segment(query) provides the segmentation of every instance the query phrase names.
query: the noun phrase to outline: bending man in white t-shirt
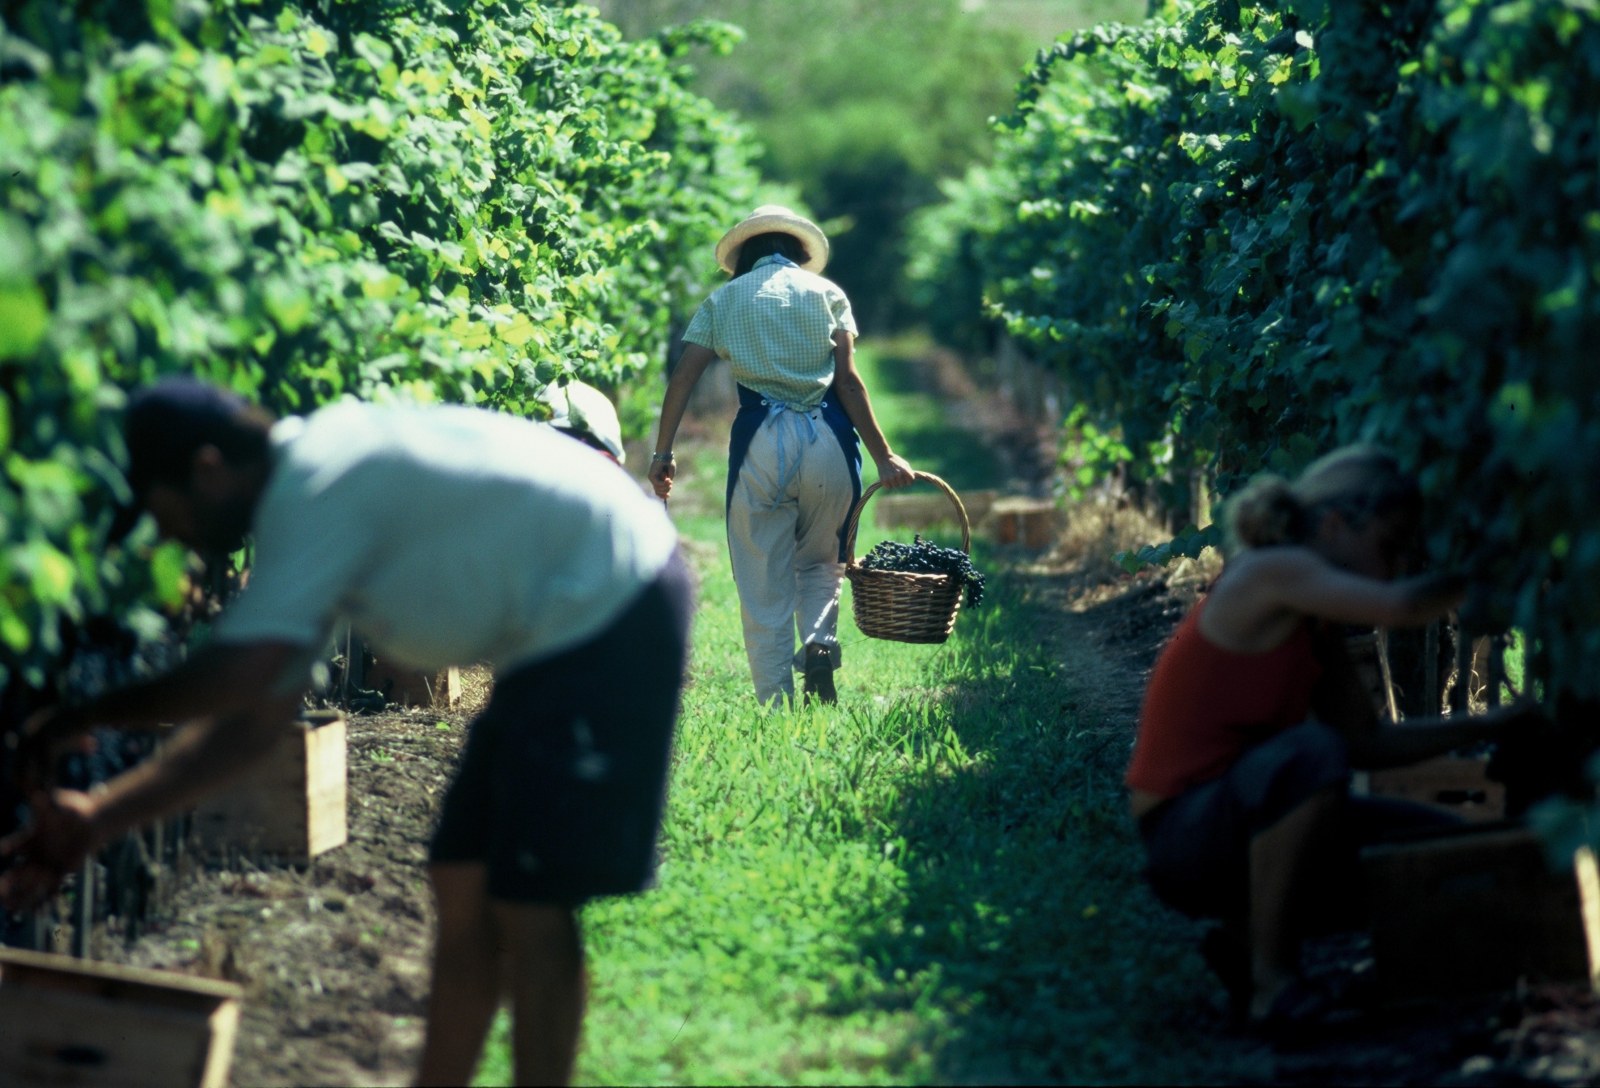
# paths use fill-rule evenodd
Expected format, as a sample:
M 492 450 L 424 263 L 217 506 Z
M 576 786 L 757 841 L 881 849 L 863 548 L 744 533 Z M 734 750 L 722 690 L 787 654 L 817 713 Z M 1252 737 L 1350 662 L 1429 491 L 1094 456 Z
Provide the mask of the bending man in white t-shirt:
M 158 757 L 119 776 L 94 795 L 62 790 L 37 796 L 31 825 L 0 845 L 13 864 L 0 880 L 0 896 L 13 910 L 39 903 L 96 847 L 216 790 L 270 750 L 299 711 L 310 669 L 337 621 L 347 619 L 386 657 L 421 669 L 488 661 L 497 676 L 490 702 L 474 723 L 429 853 L 438 920 L 428 1032 L 418 1083 L 467 1084 L 508 978 L 518 1083 L 556 1083 L 569 1079 L 583 1011 L 584 967 L 575 909 L 591 897 L 637 891 L 649 886 L 686 653 L 691 588 L 664 508 L 607 458 L 542 424 L 463 407 L 408 408 L 342 403 L 281 423 L 216 387 L 180 378 L 136 394 L 126 417 L 130 485 L 163 534 L 205 553 L 226 554 L 254 536 L 249 586 L 223 612 L 210 643 L 166 676 L 35 717 L 22 742 L 34 763 L 57 742 L 96 725 L 188 724 Z

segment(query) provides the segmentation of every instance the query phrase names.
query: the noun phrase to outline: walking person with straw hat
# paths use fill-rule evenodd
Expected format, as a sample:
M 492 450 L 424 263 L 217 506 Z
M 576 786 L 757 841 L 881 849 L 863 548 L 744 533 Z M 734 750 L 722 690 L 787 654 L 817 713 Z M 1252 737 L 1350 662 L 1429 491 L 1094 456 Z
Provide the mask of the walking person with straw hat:
M 763 705 L 794 700 L 794 670 L 802 671 L 806 700 L 836 702 L 833 674 L 841 662 L 836 619 L 844 571 L 844 532 L 853 506 L 860 496 L 861 443 L 873 458 L 882 485 L 893 489 L 913 483 L 913 468 L 892 450 L 873 413 L 867 388 L 854 362 L 855 321 L 845 292 L 820 274 L 830 254 L 826 235 L 815 223 L 783 206 L 765 205 L 727 231 L 716 247 L 717 264 L 733 278 L 705 299 L 684 333 L 685 346 L 667 386 L 649 477 L 659 498 L 669 498 L 678 468 L 671 449 L 692 389 L 716 358 L 727 359 L 738 386 L 740 407 L 732 426 L 726 498 L 729 550 L 741 607 L 744 639 L 757 697 Z

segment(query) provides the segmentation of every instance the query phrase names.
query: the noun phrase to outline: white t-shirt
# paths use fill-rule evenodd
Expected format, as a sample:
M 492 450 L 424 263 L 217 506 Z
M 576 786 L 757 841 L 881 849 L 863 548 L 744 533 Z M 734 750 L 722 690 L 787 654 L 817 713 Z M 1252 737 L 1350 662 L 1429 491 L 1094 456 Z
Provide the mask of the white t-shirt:
M 648 497 L 628 474 L 599 453 L 547 426 L 498 412 L 460 407 L 395 407 L 343 401 L 273 427 L 274 467 L 253 518 L 254 556 L 247 587 L 220 616 L 213 637 L 222 642 L 284 641 L 309 646 L 324 644 L 337 621 L 344 618 L 380 652 L 405 665 L 424 669 L 486 661 L 502 671 L 552 655 L 601 632 L 663 568 L 678 540 L 662 504 Z

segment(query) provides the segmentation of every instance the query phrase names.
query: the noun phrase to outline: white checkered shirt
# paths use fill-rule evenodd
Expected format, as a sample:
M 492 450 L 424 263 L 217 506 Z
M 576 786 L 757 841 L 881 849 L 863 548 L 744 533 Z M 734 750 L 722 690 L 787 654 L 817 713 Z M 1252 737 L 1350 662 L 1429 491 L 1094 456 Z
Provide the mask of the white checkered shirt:
M 805 410 L 819 405 L 834 377 L 833 332 L 842 328 L 854 335 L 857 330 L 848 299 L 837 285 L 776 255 L 760 258 L 752 270 L 717 289 L 697 310 L 682 338 L 705 347 L 729 361 L 735 380 L 772 401 Z

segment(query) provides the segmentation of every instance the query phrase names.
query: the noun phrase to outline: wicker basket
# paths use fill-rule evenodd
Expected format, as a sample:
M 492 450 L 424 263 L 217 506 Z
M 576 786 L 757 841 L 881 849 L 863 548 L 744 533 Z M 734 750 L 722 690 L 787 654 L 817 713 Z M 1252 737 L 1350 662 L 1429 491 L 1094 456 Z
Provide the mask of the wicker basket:
M 848 522 L 846 545 L 847 562 L 845 572 L 851 584 L 853 613 L 858 627 L 866 636 L 899 642 L 931 644 L 944 643 L 952 632 L 963 594 L 963 581 L 956 576 L 869 569 L 860 565 L 854 557 L 857 528 L 867 501 L 882 485 L 875 483 L 863 493 Z M 958 495 L 944 480 L 930 473 L 916 472 L 915 479 L 939 486 L 954 506 L 962 526 L 962 552 L 970 552 L 970 520 Z

